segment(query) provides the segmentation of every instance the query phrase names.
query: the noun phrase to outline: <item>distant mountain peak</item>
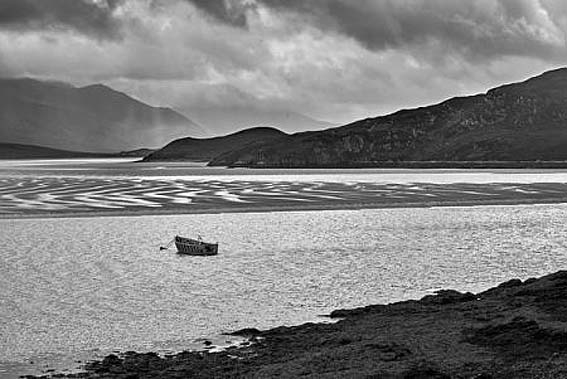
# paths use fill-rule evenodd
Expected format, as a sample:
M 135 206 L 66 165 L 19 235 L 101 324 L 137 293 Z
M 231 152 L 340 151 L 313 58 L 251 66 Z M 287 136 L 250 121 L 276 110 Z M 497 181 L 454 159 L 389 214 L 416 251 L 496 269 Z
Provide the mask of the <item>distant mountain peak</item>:
M 285 110 L 271 109 L 267 107 L 248 106 L 228 107 L 218 106 L 220 107 L 191 107 L 181 110 L 209 130 L 212 135 L 225 135 L 240 130 L 263 126 L 270 126 L 275 127 L 285 132 L 290 133 L 301 131 L 326 129 L 337 125 L 329 122 L 314 119 L 300 113 L 289 110 Z
M 144 146 L 161 146 L 176 138 L 189 135 L 203 136 L 207 133 L 198 125 L 184 116 L 170 109 L 153 107 L 102 84 L 94 84 L 78 88 L 65 83 L 44 81 L 30 78 L 0 79 L 0 141 L 7 142 L 47 146 L 64 150 L 109 152 L 134 149 Z

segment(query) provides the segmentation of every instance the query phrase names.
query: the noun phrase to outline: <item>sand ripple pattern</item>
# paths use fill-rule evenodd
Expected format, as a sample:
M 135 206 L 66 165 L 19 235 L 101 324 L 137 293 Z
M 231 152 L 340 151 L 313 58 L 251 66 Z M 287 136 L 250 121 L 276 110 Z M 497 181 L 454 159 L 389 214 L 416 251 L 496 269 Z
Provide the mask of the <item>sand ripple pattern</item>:
M 397 206 L 404 205 L 492 204 L 499 203 L 546 202 L 567 202 L 567 183 L 540 183 L 506 184 L 499 183 L 475 184 L 466 183 L 438 184 L 432 183 L 408 184 L 346 182 L 342 183 L 326 182 L 269 182 L 234 180 L 230 181 L 202 180 L 118 178 L 108 179 L 101 178 L 45 177 L 9 177 L 0 179 L 0 214 L 8 215 L 29 214 L 62 214 L 78 212 L 117 212 L 132 211 L 144 213 L 155 213 L 177 211 L 183 213 L 215 211 L 226 211 L 276 209 L 305 209 Z

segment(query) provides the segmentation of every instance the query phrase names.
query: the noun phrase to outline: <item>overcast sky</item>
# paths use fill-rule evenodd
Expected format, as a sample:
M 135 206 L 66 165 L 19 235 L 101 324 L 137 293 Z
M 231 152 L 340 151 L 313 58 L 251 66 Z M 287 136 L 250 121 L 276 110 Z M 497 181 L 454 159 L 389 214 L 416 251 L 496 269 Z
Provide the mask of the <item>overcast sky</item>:
M 402 108 L 424 105 L 457 95 L 478 93 L 498 84 L 520 80 L 567 63 L 567 0 L 558 0 L 0 0 L 0 77 L 28 76 L 69 81 L 76 84 L 103 82 L 155 105 L 170 105 L 178 108 L 258 105 L 263 107 L 293 110 L 320 119 L 341 123 L 364 117 L 382 114 Z

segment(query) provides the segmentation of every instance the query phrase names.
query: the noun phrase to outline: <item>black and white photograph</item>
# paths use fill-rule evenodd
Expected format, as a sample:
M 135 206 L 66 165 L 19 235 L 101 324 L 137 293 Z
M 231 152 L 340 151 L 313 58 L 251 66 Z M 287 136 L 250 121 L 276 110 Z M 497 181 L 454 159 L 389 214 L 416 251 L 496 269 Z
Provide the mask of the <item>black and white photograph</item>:
M 166 379 L 170 378 L 567 379 L 567 0 L 0 0 L 0 378 Z

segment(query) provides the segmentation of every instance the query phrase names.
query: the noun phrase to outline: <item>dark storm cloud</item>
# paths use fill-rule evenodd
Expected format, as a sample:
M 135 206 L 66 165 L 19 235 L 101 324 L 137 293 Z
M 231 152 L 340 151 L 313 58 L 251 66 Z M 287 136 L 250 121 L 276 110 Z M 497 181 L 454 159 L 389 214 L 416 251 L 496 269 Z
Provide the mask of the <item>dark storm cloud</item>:
M 355 39 L 369 49 L 379 50 L 435 41 L 449 48 L 466 53 L 474 58 L 481 58 L 502 55 L 553 56 L 562 54 L 558 50 L 558 38 L 564 39 L 564 35 L 557 35 L 559 25 L 554 21 L 553 1 L 523 0 L 459 1 L 447 0 L 366 0 L 359 1 L 343 0 L 313 0 L 309 1 L 289 0 L 257 0 L 260 3 L 277 10 L 283 10 L 301 15 L 310 15 L 316 26 L 325 29 L 333 29 Z
M 222 22 L 240 27 L 245 27 L 247 24 L 245 10 L 251 6 L 247 5 L 240 1 L 220 0 L 187 0 L 199 9 L 215 19 Z
M 565 57 L 565 32 L 564 14 L 557 15 L 557 0 L 468 0 L 464 1 L 444 0 L 259 0 L 250 3 L 239 0 L 188 0 L 200 9 L 219 21 L 241 27 L 247 25 L 246 10 L 264 6 L 278 13 L 287 13 L 322 30 L 332 31 L 351 37 L 370 50 L 394 49 L 414 45 L 430 43 L 439 45 L 446 52 L 455 52 L 473 60 L 480 60 L 506 55 L 545 57 L 556 59 Z
M 113 0 L 0 0 L 0 76 L 28 76 L 67 81 L 80 85 L 103 81 L 152 104 L 190 109 L 243 106 L 243 93 L 251 95 L 250 105 L 260 103 L 265 108 L 288 109 L 338 123 L 440 101 L 448 97 L 477 93 L 500 84 L 524 79 L 566 63 L 567 0 Z M 225 91 L 225 84 L 238 91 Z
M 114 16 L 115 9 L 123 0 L 104 0 L 100 1 L 88 0 L 0 0 L 0 28 L 19 31 L 54 30 L 74 30 L 84 34 L 104 39 L 114 38 L 119 36 L 120 24 Z

